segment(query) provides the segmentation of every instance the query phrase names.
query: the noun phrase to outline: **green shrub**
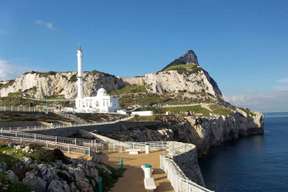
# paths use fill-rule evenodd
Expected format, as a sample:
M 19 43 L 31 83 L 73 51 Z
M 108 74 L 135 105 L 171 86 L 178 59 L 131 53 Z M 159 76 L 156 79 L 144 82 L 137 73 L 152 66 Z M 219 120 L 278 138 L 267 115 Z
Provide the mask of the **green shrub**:
M 124 173 L 125 169 L 118 169 L 108 165 L 104 165 L 112 172 L 108 172 L 106 169 L 99 167 L 97 168 L 99 173 L 99 177 L 100 175 L 103 179 L 104 191 L 109 191 L 117 181 L 119 177 L 121 177 Z
M 31 189 L 26 185 L 21 182 L 13 182 L 12 184 L 11 180 L 10 182 L 6 174 L 2 172 L 0 172 L 0 191 L 3 192 L 31 192 Z
M 34 146 L 31 148 L 34 148 L 33 152 L 29 154 L 29 156 L 30 158 L 39 162 L 53 162 L 57 160 L 62 160 L 64 162 L 68 162 L 68 158 L 64 155 L 62 151 L 58 149 L 51 150 L 47 150 L 42 148 L 38 146 Z
M 14 85 L 12 84 L 16 81 L 14 80 L 9 80 L 8 82 L 4 84 L 0 84 L 0 90 L 2 88 L 6 88 L 12 85 Z
M 69 82 L 76 82 L 77 80 L 77 74 L 74 74 L 70 77 Z
M 119 89 L 117 89 L 110 91 L 110 94 L 115 95 L 129 94 L 134 93 L 141 93 L 145 92 L 143 93 L 147 92 L 145 86 L 146 85 L 127 85 Z
M 224 106 L 219 105 L 215 104 L 209 106 L 212 111 L 213 114 L 220 115 L 228 116 L 232 114 L 233 112 L 233 110 Z

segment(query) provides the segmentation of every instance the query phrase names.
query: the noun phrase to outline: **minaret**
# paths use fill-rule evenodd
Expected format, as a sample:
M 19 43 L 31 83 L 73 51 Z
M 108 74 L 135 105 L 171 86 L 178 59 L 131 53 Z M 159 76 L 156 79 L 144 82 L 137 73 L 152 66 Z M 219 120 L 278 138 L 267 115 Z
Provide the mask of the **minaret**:
M 83 53 L 81 48 L 78 48 L 77 51 L 77 65 L 78 69 L 77 80 L 77 98 L 83 98 L 83 82 L 82 77 L 83 79 L 82 74 L 82 65 Z

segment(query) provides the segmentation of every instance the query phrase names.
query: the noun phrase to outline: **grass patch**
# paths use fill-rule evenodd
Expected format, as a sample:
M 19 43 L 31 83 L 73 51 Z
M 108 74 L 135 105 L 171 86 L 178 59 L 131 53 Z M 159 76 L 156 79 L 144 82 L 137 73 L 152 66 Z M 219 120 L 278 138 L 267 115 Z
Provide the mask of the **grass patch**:
M 54 71 L 43 72 L 33 71 L 29 72 L 24 73 L 24 75 L 25 75 L 29 73 L 33 74 L 37 74 L 41 77 L 47 77 L 51 75 L 55 75 L 58 73 Z
M 5 192 L 31 192 L 31 189 L 26 185 L 20 182 L 13 182 L 12 184 L 11 180 L 10 182 L 6 174 L 4 173 L 0 173 L 0 191 Z
M 47 96 L 44 98 L 48 100 L 51 99 L 53 100 L 54 99 L 58 100 L 56 99 L 64 99 L 66 98 L 62 95 L 53 95 L 51 96 Z
M 41 100 L 34 100 L 23 98 L 18 92 L 16 93 L 10 93 L 8 97 L 0 97 L 0 106 L 29 106 L 31 107 L 39 105 L 40 106 L 46 106 L 48 103 L 48 106 L 58 106 L 69 107 L 74 106 L 74 102 L 72 101 L 66 101 L 60 100 L 61 99 L 63 99 L 63 96 L 55 96 L 47 97 L 45 98 L 55 99 L 60 99 L 58 101 L 55 100 L 49 101 L 49 99 L 45 100 L 44 99 L 40 101 Z
M 74 74 L 70 77 L 69 82 L 76 82 L 77 80 L 77 74 Z
M 2 88 L 6 88 L 12 85 L 14 85 L 12 84 L 16 81 L 14 80 L 9 80 L 8 82 L 4 84 L 0 84 L 0 90 Z
M 31 147 L 33 150 L 34 151 L 26 156 L 28 156 L 32 159 L 37 161 L 40 162 L 44 162 L 48 163 L 49 162 L 53 162 L 57 160 L 62 160 L 65 164 L 65 162 L 69 162 L 67 157 L 64 155 L 62 151 L 58 149 L 50 150 L 43 149 L 42 147 L 35 145 L 31 145 Z
M 119 101 L 121 106 L 127 108 L 127 107 L 135 105 L 139 105 L 147 107 L 147 106 L 151 106 L 159 104 L 164 103 L 169 100 L 171 99 L 166 97 L 165 97 L 154 94 L 150 94 L 146 93 L 148 94 L 129 95 L 125 95 L 127 96 L 120 97 Z
M 195 114 L 200 114 L 206 116 L 208 116 L 211 112 L 207 109 L 200 106 L 202 105 L 197 105 L 193 106 L 189 106 L 173 107 L 168 107 L 163 109 L 163 110 L 168 111 L 172 113 L 178 113 L 191 112 Z
M 215 104 L 209 106 L 212 111 L 213 114 L 220 115 L 228 116 L 232 114 L 233 112 L 233 110 L 224 106 L 219 105 Z
M 148 116 L 140 116 L 136 115 L 135 117 L 130 120 L 133 121 L 154 121 L 159 120 L 156 115 Z
M 0 122 L 4 122 L 21 121 L 39 121 L 52 122 L 65 121 L 69 121 L 69 120 L 61 116 L 54 113 L 49 113 L 47 114 L 43 112 L 0 112 Z
M 146 85 L 127 85 L 123 87 L 122 88 L 110 91 L 110 94 L 115 95 L 129 94 L 134 93 L 141 93 L 145 92 L 143 93 L 147 92 L 145 86 Z
M 122 177 L 125 171 L 125 169 L 115 168 L 111 166 L 105 165 L 106 168 L 108 168 L 109 172 L 108 170 L 100 167 L 96 168 L 98 169 L 99 176 L 101 176 L 103 180 L 104 191 L 109 191 L 114 185 L 117 181 L 119 177 Z
M 198 65 L 194 64 L 174 64 L 176 65 L 172 65 L 162 70 L 165 71 L 176 70 L 177 72 L 182 73 L 188 73 L 186 72 L 193 73 L 199 73 L 197 72 L 201 71 L 201 69 Z
M 246 113 L 248 117 L 254 117 L 257 115 L 255 113 L 251 111 L 247 108 L 239 108 L 242 110 Z

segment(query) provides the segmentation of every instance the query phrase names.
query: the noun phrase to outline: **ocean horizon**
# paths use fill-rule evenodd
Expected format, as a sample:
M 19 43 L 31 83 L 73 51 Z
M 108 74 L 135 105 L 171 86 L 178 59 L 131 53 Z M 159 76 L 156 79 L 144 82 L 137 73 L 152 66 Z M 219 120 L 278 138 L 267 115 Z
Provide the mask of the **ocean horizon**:
M 199 162 L 206 185 L 209 189 L 224 192 L 254 192 L 267 191 L 271 192 L 284 191 L 288 191 L 288 186 L 287 182 L 288 176 L 288 150 L 287 146 L 288 142 L 286 136 L 288 133 L 288 112 L 269 112 L 264 114 L 265 116 L 264 122 L 265 130 L 264 135 L 259 135 L 241 138 L 236 141 L 227 142 L 220 146 L 211 149 L 208 155 L 200 159 Z

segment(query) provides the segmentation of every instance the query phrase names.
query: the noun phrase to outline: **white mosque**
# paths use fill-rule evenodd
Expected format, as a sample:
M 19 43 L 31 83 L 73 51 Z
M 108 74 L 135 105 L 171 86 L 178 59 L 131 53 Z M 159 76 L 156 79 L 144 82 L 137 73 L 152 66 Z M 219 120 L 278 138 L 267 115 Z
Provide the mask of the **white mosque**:
M 83 94 L 83 78 L 82 74 L 83 58 L 83 52 L 81 48 L 80 48 L 78 49 L 77 50 L 77 65 L 78 69 L 77 80 L 77 97 L 75 100 L 75 112 L 82 113 L 109 113 L 116 112 L 119 108 L 119 104 L 118 99 L 117 97 L 108 95 L 105 89 L 103 88 L 98 89 L 97 94 L 96 96 L 88 97 L 84 97 Z

